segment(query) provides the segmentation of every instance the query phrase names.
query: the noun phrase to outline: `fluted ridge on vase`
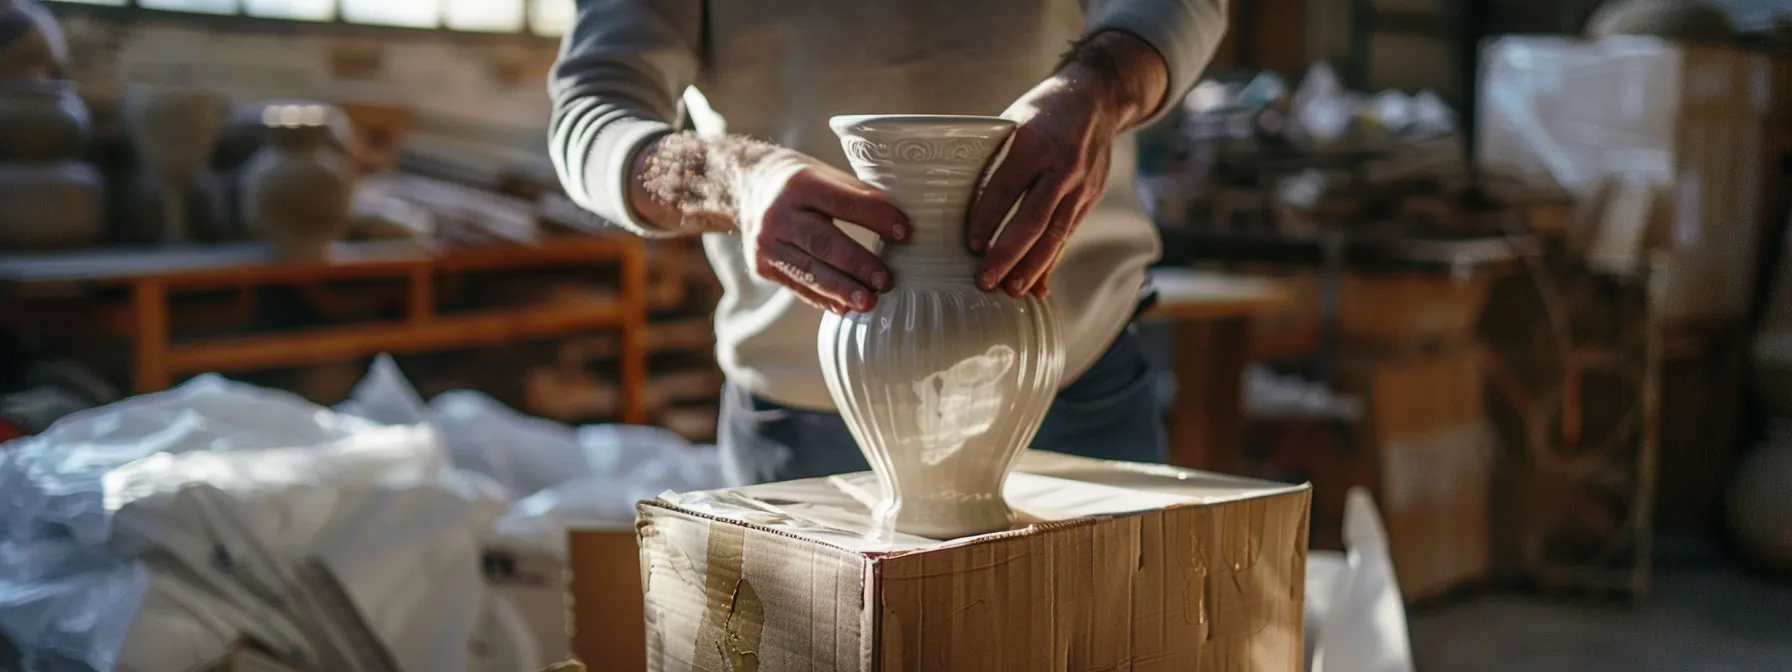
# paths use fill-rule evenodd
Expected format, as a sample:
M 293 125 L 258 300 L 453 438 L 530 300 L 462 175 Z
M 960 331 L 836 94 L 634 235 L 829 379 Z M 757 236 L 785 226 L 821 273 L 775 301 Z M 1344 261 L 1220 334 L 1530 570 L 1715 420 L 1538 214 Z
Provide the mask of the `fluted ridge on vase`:
M 993 117 L 904 116 L 838 117 L 832 124 L 858 177 L 888 194 L 909 216 L 915 232 L 908 243 L 886 246 L 883 253 L 898 283 L 869 313 L 824 316 L 817 341 L 821 367 L 838 409 L 884 487 L 876 513 L 880 526 L 926 537 L 951 538 L 1005 529 L 1013 519 L 1000 491 L 1013 462 L 1033 438 L 1057 390 L 1064 366 L 1061 327 L 1051 302 L 1028 296 L 1020 299 L 979 291 L 969 280 L 978 260 L 964 246 L 964 215 L 980 175 L 1014 129 L 1013 123 Z

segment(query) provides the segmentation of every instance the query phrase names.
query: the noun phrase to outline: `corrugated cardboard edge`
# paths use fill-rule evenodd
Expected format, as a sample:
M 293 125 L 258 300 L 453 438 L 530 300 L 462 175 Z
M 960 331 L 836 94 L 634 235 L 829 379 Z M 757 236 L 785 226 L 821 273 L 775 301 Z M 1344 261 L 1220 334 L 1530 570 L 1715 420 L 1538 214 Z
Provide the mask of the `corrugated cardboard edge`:
M 873 610 L 865 606 L 872 585 L 863 554 L 776 529 L 687 510 L 650 499 L 637 504 L 637 530 L 646 605 L 648 670 L 668 669 L 743 672 L 757 671 L 764 662 L 762 639 L 767 621 L 790 616 L 782 613 L 767 613 L 749 575 L 777 574 L 783 567 L 747 552 L 757 538 L 778 537 L 805 543 L 812 548 L 827 551 L 830 559 L 855 570 L 850 577 L 843 574 L 825 576 L 812 555 L 808 566 L 814 581 L 832 580 L 836 594 L 848 586 L 839 583 L 849 578 L 860 601 L 850 608 L 862 616 L 856 628 L 845 631 L 857 645 L 853 651 L 831 650 L 838 660 L 868 660 Z M 705 569 L 701 582 L 694 576 L 678 580 L 684 585 L 703 585 L 703 607 L 694 627 L 690 627 L 691 616 L 660 612 L 664 605 L 652 598 L 653 570 L 663 566 L 672 572 L 695 572 L 698 563 L 661 532 L 658 525 L 667 518 L 700 523 L 705 537 L 702 564 Z M 692 642 L 668 640 L 668 629 L 688 630 Z M 819 660 L 815 660 L 815 669 L 854 669 Z M 674 623 L 682 617 L 687 623 Z
M 1249 495 L 1180 503 L 1158 509 L 1124 512 L 1038 523 L 1020 529 L 958 540 L 927 548 L 881 553 L 857 551 L 829 542 L 754 523 L 699 512 L 656 499 L 637 502 L 637 533 L 641 551 L 643 591 L 650 587 L 651 555 L 660 547 L 652 522 L 660 514 L 702 521 L 711 534 L 718 528 L 728 530 L 721 539 L 710 538 L 704 563 L 712 569 L 705 577 L 706 606 L 700 620 L 692 670 L 758 670 L 757 653 L 766 616 L 756 594 L 742 595 L 742 552 L 749 532 L 782 537 L 859 559 L 867 568 L 860 577 L 861 593 L 858 658 L 880 668 L 881 653 L 875 649 L 882 610 L 870 607 L 880 603 L 879 588 L 885 563 L 911 554 L 993 544 L 1018 537 L 1033 536 L 1111 521 L 1197 508 L 1211 508 L 1296 495 L 1301 502 L 1301 512 L 1287 576 L 1293 605 L 1304 604 L 1304 572 L 1311 512 L 1311 483 L 1266 488 Z M 668 653 L 662 628 L 648 626 L 649 671 L 662 670 Z M 1293 635 L 1294 653 L 1299 653 L 1302 626 L 1296 618 Z M 1232 670 L 1234 661 L 1220 661 L 1217 669 Z M 1296 665 L 1287 672 L 1298 672 L 1299 656 L 1293 656 Z

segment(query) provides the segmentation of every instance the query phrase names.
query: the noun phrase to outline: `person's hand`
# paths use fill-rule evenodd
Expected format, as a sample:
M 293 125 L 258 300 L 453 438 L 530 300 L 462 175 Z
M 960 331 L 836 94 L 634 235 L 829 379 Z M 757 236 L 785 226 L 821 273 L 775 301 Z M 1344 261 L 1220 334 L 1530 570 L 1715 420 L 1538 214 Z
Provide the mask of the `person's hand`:
M 1088 43 L 1088 48 L 1108 50 L 1095 64 L 1074 59 L 1011 105 L 1001 116 L 1019 123 L 1003 161 L 992 173 L 967 213 L 967 244 L 972 252 L 985 255 L 975 281 L 983 291 L 1001 290 L 1012 296 L 1048 296 L 1047 280 L 1070 236 L 1105 191 L 1111 146 L 1118 134 L 1147 116 L 1160 100 L 1167 82 L 1166 67 L 1153 49 L 1128 34 L 1104 33 Z M 1002 220 L 1013 214 L 1004 228 Z
M 735 188 L 739 214 L 738 231 L 743 237 L 747 259 L 756 274 L 784 286 L 815 307 L 837 313 L 866 312 L 876 306 L 877 296 L 894 287 L 891 271 L 878 256 L 847 235 L 835 223 L 835 219 L 861 226 L 885 239 L 900 242 L 908 238 L 910 222 L 904 213 L 885 195 L 848 174 L 798 152 L 780 149 L 763 156 L 741 170 Z

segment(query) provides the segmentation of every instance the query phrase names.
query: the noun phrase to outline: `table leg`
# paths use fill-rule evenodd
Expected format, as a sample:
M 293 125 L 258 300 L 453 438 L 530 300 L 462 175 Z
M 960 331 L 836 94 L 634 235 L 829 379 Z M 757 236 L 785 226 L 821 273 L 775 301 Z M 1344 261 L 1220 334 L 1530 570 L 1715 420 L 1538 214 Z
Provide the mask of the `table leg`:
M 134 321 L 134 386 L 139 395 L 168 389 L 172 381 L 168 363 L 169 339 L 169 318 L 166 286 L 155 280 L 140 280 L 132 285 L 132 309 Z
M 1180 321 L 1174 324 L 1173 364 L 1177 385 L 1170 426 L 1170 464 L 1233 474 L 1244 472 L 1244 437 L 1246 421 L 1243 402 L 1243 377 L 1249 353 L 1249 319 L 1241 317 L 1199 321 Z
M 646 298 L 649 271 L 644 248 L 636 247 L 622 257 L 621 264 L 622 286 L 621 290 L 624 315 L 621 324 L 620 385 L 622 394 L 621 421 L 632 424 L 644 424 L 648 422 L 646 402 L 647 368 L 648 351 L 646 337 L 648 304 Z

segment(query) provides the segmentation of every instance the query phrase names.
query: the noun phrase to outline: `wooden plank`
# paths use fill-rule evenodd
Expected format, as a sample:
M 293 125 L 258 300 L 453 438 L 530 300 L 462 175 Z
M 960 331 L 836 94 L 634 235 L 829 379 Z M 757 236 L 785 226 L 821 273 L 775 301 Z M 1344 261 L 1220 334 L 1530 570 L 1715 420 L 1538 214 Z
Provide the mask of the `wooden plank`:
M 167 366 L 170 372 L 222 371 L 280 367 L 315 362 L 338 361 L 386 352 L 401 353 L 490 345 L 619 326 L 626 321 L 622 304 L 601 304 L 582 306 L 554 304 L 530 308 L 487 311 L 471 315 L 438 316 L 430 320 L 311 329 L 266 336 L 237 337 L 193 341 L 167 348 Z M 642 389 L 638 385 L 631 388 L 625 379 L 625 389 Z
M 340 243 L 333 248 L 328 261 L 304 263 L 281 263 L 269 245 L 258 243 L 187 248 L 130 250 L 118 249 L 62 254 L 0 255 L 0 283 L 17 284 L 68 282 L 115 284 L 150 278 L 161 279 L 169 288 L 251 284 L 290 284 L 383 277 L 403 277 L 420 265 L 450 272 L 505 270 L 605 258 L 619 258 L 641 245 L 633 237 L 615 236 L 568 236 L 549 239 L 539 244 L 491 245 L 463 248 L 434 248 L 412 242 Z
M 1178 269 L 1159 268 L 1151 271 L 1151 284 L 1158 292 L 1158 303 L 1145 315 L 1146 319 L 1179 321 L 1247 317 L 1281 310 L 1292 304 L 1294 296 L 1274 281 L 1257 278 Z
M 1243 376 L 1249 349 L 1249 320 L 1241 316 L 1223 319 L 1199 321 L 1179 321 L 1174 325 L 1173 366 L 1177 388 L 1169 430 L 1169 462 L 1173 465 L 1227 473 L 1243 473 L 1245 422 L 1243 395 Z

